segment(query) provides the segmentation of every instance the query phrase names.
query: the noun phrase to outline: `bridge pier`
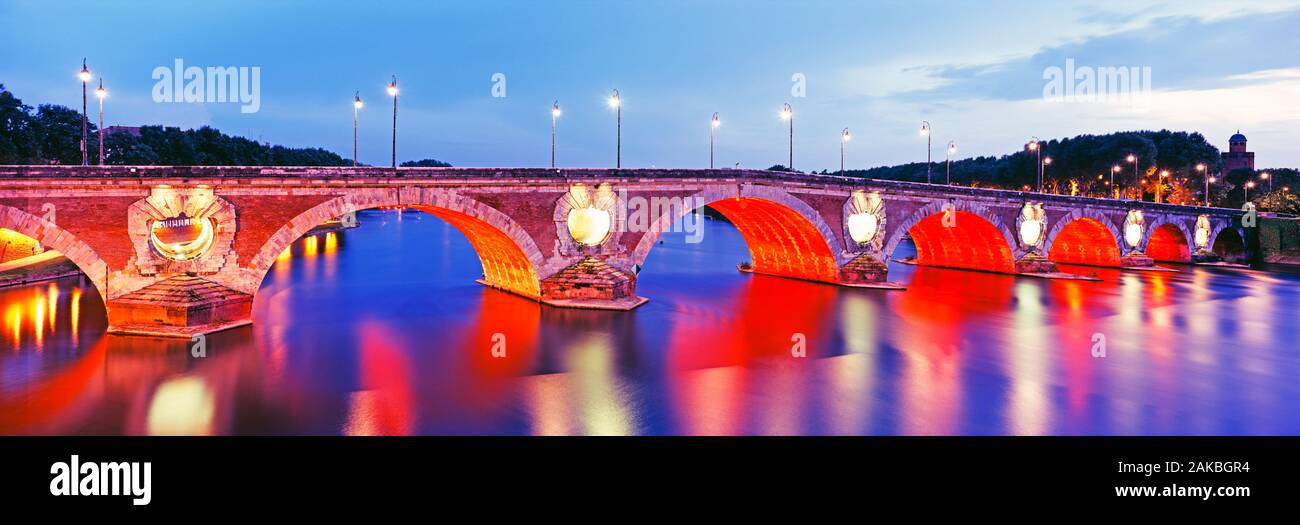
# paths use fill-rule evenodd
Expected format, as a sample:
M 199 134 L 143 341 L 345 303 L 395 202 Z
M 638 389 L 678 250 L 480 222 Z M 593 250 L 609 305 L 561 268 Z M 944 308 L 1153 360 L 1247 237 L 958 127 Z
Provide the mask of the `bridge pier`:
M 645 303 L 649 300 L 635 295 L 636 278 L 594 257 L 589 256 L 543 280 L 541 284 L 541 302 L 552 306 L 571 308 L 611 310 L 631 310 Z
M 107 305 L 109 322 L 108 333 L 113 334 L 191 338 L 196 335 L 211 333 L 251 324 L 252 295 L 234 290 L 200 277 L 188 275 L 170 277 L 120 297 L 108 300 Z

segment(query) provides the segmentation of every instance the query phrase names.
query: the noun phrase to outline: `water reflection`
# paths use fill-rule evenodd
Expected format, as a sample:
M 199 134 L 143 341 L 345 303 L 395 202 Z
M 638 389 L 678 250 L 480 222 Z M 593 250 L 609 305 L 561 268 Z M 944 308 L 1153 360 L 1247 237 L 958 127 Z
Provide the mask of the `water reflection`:
M 686 244 L 681 234 L 670 234 L 651 253 L 637 287 L 651 302 L 632 313 L 557 310 L 473 284 L 482 270 L 467 241 L 441 220 L 418 212 L 364 212 L 360 229 L 307 236 L 278 257 L 255 303 L 256 324 L 208 337 L 206 357 L 192 357 L 188 341 L 104 336 L 105 310 L 92 284 L 76 278 L 0 291 L 0 434 L 542 434 L 1300 434 L 1299 386 L 1291 379 L 1300 369 L 1300 349 L 1290 342 L 1298 326 L 1298 274 L 1180 267 L 1174 272 L 1136 272 L 1076 267 L 1067 271 L 1098 276 L 1102 282 L 1027 279 L 995 274 L 893 265 L 890 278 L 910 284 L 905 292 L 846 289 L 799 281 L 740 274 L 733 264 L 748 258 L 742 238 L 727 224 L 709 220 L 703 244 Z M 1099 337 L 1105 340 L 1106 358 L 1092 357 Z

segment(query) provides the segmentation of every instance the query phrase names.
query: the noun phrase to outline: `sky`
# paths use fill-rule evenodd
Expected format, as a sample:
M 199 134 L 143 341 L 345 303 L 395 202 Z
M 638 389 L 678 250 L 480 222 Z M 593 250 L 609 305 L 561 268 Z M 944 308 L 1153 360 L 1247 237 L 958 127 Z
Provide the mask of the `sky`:
M 844 157 L 850 169 L 926 160 L 926 140 L 918 131 L 923 119 L 932 125 L 933 159 L 942 161 L 948 141 L 956 142 L 956 158 L 1010 153 L 1031 140 L 1140 129 L 1201 131 L 1221 150 L 1238 128 L 1246 135 L 1259 167 L 1300 167 L 1300 0 L 1026 1 L 655 1 L 293 2 L 273 0 L 210 2 L 75 2 L 0 0 L 0 82 L 26 102 L 79 106 L 81 58 L 111 93 L 105 103 L 105 125 L 212 126 L 226 133 L 289 146 L 318 146 L 351 157 L 354 92 L 366 103 L 359 113 L 360 162 L 381 165 L 389 163 L 393 102 L 384 89 L 393 74 L 399 81 L 398 161 L 433 157 L 460 166 L 549 166 L 552 102 L 559 101 L 557 158 L 561 167 L 607 167 L 615 162 L 615 114 L 605 102 L 613 88 L 621 91 L 623 167 L 707 167 L 710 115 L 720 114 L 715 144 L 717 165 L 762 168 L 787 161 L 790 131 L 778 115 L 783 102 L 794 107 L 794 167 L 803 170 L 838 169 L 841 129 L 851 130 Z M 259 67 L 258 110 L 244 114 L 237 103 L 156 101 L 155 68 L 171 69 L 178 58 L 188 67 Z M 1119 87 L 1119 100 L 1093 101 L 1049 91 L 1052 69 L 1066 70 L 1067 61 L 1091 68 L 1138 68 L 1140 82 Z M 1069 83 L 1107 87 L 1084 76 Z

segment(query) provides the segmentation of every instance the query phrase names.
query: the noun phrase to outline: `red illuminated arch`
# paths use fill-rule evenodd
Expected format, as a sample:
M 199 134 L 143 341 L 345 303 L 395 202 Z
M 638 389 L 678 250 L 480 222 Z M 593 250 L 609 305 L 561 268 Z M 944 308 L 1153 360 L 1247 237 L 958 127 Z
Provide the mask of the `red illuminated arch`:
M 1146 255 L 1157 261 L 1168 262 L 1190 262 L 1190 248 L 1185 233 L 1178 227 L 1170 223 L 1164 223 L 1153 229 L 1151 231 L 1145 250 Z
M 423 190 L 413 202 L 398 203 L 392 194 L 363 196 L 345 195 L 318 205 L 301 214 L 274 234 L 251 261 L 247 270 L 252 273 L 251 290 L 243 290 L 253 294 L 278 256 L 294 242 L 319 224 L 351 212 L 384 206 L 407 205 L 431 214 L 447 221 L 467 238 L 477 253 L 483 266 L 484 283 L 489 286 L 532 298 L 540 297 L 540 284 L 536 270 L 542 263 L 541 255 L 534 242 L 521 227 L 503 213 L 479 202 L 444 190 Z
M 704 204 L 718 211 L 741 232 L 750 251 L 754 272 L 759 273 L 833 283 L 838 282 L 839 261 L 831 248 L 836 237 L 817 211 L 801 200 L 779 189 L 764 187 L 738 187 L 729 185 L 710 188 L 688 197 L 695 204 Z M 632 263 L 639 267 L 644 263 L 649 252 L 664 231 L 689 210 L 670 210 L 650 222 L 650 230 L 641 237 L 631 257 Z
M 924 265 L 1008 273 L 1015 273 L 1014 261 L 1010 246 L 1002 232 L 993 224 L 979 215 L 967 211 L 953 210 L 955 221 L 952 226 L 944 226 L 944 212 L 930 215 L 916 223 L 907 230 L 911 236 L 917 249 L 917 264 Z
M 836 260 L 826 240 L 814 225 L 800 214 L 780 204 L 762 199 L 744 198 L 740 199 L 722 199 L 709 205 L 725 216 L 742 234 L 751 253 L 754 272 L 835 283 L 838 276 Z
M 1112 228 L 1103 223 L 1101 219 L 1086 216 L 1068 219 L 1050 239 L 1049 259 L 1055 263 L 1113 267 L 1121 267 L 1121 255 L 1116 235 Z

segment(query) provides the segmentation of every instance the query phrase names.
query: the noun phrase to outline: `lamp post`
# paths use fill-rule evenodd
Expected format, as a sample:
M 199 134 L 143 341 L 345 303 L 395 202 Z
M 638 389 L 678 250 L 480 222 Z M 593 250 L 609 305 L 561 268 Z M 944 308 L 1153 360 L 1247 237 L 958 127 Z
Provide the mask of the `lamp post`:
M 1110 179 L 1108 186 L 1111 188 L 1111 198 L 1116 198 L 1117 194 L 1118 188 L 1115 184 L 1115 175 L 1121 171 L 1122 169 L 1120 165 L 1117 164 L 1112 167 Z
M 608 99 L 608 103 L 616 112 L 616 169 L 621 168 L 621 96 L 618 89 L 613 89 L 611 97 Z
M 553 170 L 556 166 L 556 146 L 557 124 L 557 120 L 561 113 L 561 109 L 558 103 L 558 100 L 555 100 L 551 109 L 552 122 L 551 131 L 551 167 Z
M 1252 189 L 1255 185 L 1255 181 L 1247 181 L 1243 187 L 1243 196 L 1245 202 L 1249 202 L 1248 191 L 1251 187 Z
M 1134 177 L 1133 181 L 1135 186 L 1139 179 L 1137 163 L 1137 158 L 1134 154 L 1130 154 L 1126 157 L 1126 161 L 1132 164 L 1134 169 Z M 1139 200 L 1141 198 L 1141 194 L 1139 192 L 1138 196 Z M 1129 193 L 1131 194 L 1131 190 Z
M 104 166 L 104 152 L 103 135 L 104 131 L 103 120 L 103 114 L 104 100 L 108 93 L 103 86 L 101 77 L 96 93 L 99 103 L 99 123 L 97 131 L 98 139 L 98 163 L 100 167 Z
M 1155 202 L 1159 203 L 1163 203 L 1162 194 L 1164 181 L 1171 173 L 1167 170 L 1161 170 L 1156 181 L 1156 189 Z
M 709 168 L 714 169 L 714 143 L 715 131 L 720 125 L 720 120 L 718 112 L 714 112 L 710 120 L 709 149 Z
M 396 141 L 397 121 L 398 95 L 399 91 L 395 75 L 393 75 L 390 83 L 387 89 L 388 93 L 393 99 L 393 116 L 392 139 L 392 168 L 397 169 L 396 156 Z
M 359 96 L 359 91 L 357 91 L 354 96 L 354 100 L 353 104 L 354 108 L 354 159 L 353 166 L 357 168 L 358 164 L 357 145 L 359 109 L 363 107 L 363 103 Z
M 793 162 L 793 114 L 792 109 L 789 103 L 784 103 L 780 115 L 781 119 L 788 121 L 789 125 L 789 154 L 788 169 L 792 172 L 794 171 Z
M 843 176 L 845 171 L 844 161 L 845 155 L 845 146 L 848 141 L 851 140 L 851 135 L 848 128 L 844 128 L 841 133 L 840 150 L 840 175 Z
M 1269 192 L 1273 192 L 1273 184 L 1272 179 L 1270 173 L 1266 172 L 1261 174 L 1261 179 L 1268 181 L 1269 187 Z
M 927 138 L 927 184 L 931 183 L 931 160 L 932 156 L 931 145 L 931 128 L 929 122 L 923 120 L 919 133 Z
M 79 78 L 83 86 L 83 116 L 82 123 L 81 144 L 82 166 L 88 165 L 87 136 L 88 121 L 87 110 L 87 83 L 91 78 L 91 74 L 87 67 L 85 59 L 83 57 L 83 67 L 79 73 Z
M 1211 177 L 1208 176 L 1207 167 L 1204 163 L 1198 163 L 1195 167 L 1196 171 L 1202 174 L 1205 185 L 1205 203 L 1206 207 L 1209 207 L 1209 186 Z
M 1051 165 L 1054 160 L 1050 157 L 1044 157 L 1041 164 L 1042 180 L 1042 184 L 1046 185 L 1045 184 L 1046 176 L 1046 171 L 1047 167 Z
M 1042 163 L 1041 151 L 1037 137 L 1031 137 L 1031 141 L 1027 145 L 1028 150 L 1036 154 L 1036 191 L 1041 193 L 1042 179 L 1041 171 Z
M 953 154 L 955 154 L 956 148 L 955 141 L 949 141 L 946 153 L 947 161 L 945 183 L 950 186 L 951 180 L 950 176 L 951 172 L 951 159 Z

